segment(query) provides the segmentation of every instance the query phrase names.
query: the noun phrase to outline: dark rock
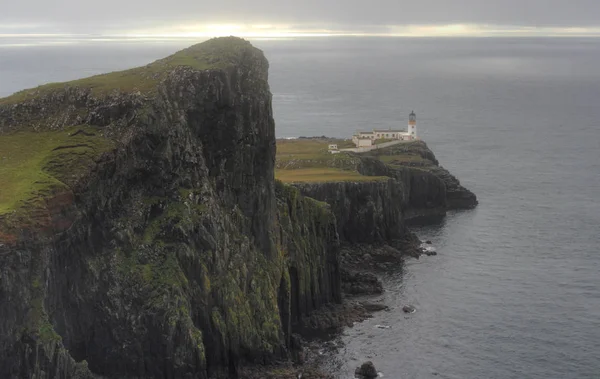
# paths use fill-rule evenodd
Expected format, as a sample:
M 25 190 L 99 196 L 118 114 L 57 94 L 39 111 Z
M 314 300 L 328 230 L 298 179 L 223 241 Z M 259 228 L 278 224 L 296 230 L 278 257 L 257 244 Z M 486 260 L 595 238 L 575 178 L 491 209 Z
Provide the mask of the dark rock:
M 367 302 L 362 302 L 360 303 L 367 311 L 372 312 L 377 312 L 387 310 L 389 310 L 389 307 L 384 304 L 379 303 Z
M 433 243 L 429 240 L 428 239 L 425 243 L 430 245 Z
M 318 336 L 322 336 L 324 332 L 326 334 L 339 332 L 345 327 L 351 327 L 354 323 L 363 321 L 371 317 L 371 313 L 366 310 L 360 303 L 347 301 L 342 304 L 328 304 L 313 312 L 309 315 L 303 318 L 300 323 L 296 328 L 300 331 L 307 335 Z
M 350 295 L 371 295 L 383 293 L 383 286 L 380 280 L 374 274 L 366 272 L 350 271 L 343 268 L 341 272 L 342 288 L 343 292 Z
M 360 271 L 375 267 L 395 267 L 400 270 L 404 260 L 407 256 L 414 257 L 418 257 L 422 253 L 420 248 L 418 239 L 411 233 L 402 239 L 390 241 L 394 246 L 386 244 L 381 245 L 361 244 L 350 244 L 346 243 L 342 245 L 341 250 L 342 262 L 344 267 Z M 363 259 L 368 254 L 368 260 Z
M 402 309 L 404 313 L 415 313 L 417 309 L 412 306 L 408 305 L 403 307 Z
M 294 184 L 304 195 L 328 203 L 337 220 L 340 240 L 349 243 L 382 244 L 395 239 L 401 239 L 410 233 L 404 223 L 403 212 L 402 208 L 406 201 L 405 197 L 404 188 L 401 182 L 391 179 L 386 181 L 314 183 L 306 183 Z
M 373 379 L 378 377 L 378 375 L 377 371 L 374 366 L 374 365 L 371 361 L 367 361 L 355 370 L 355 376 L 360 379 Z

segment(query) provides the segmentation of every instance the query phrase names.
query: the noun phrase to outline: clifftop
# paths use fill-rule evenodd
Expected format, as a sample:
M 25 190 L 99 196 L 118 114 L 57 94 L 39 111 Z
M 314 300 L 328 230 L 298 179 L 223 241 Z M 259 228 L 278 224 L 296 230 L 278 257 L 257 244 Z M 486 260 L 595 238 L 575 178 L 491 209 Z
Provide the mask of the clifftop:
M 258 59 L 264 59 L 261 51 L 255 48 L 247 41 L 233 37 L 223 37 L 209 40 L 182 50 L 170 56 L 141 67 L 99 75 L 62 83 L 51 83 L 18 92 L 8 97 L 0 99 L 0 105 L 12 105 L 42 96 L 46 96 L 55 91 L 75 87 L 83 89 L 89 89 L 94 96 L 100 96 L 107 95 L 114 91 L 127 93 L 140 92 L 144 93 L 153 92 L 159 82 L 165 78 L 167 74 L 175 68 L 184 66 L 199 70 L 222 70 L 241 64 L 251 56 Z

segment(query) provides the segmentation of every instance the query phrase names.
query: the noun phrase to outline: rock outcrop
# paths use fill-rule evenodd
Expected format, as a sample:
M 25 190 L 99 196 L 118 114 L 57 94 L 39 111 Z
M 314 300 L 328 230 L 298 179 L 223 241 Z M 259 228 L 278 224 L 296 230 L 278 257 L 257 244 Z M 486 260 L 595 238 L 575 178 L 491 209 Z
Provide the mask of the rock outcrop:
M 355 377 L 361 379 L 373 379 L 378 377 L 378 373 L 374 366 L 374 364 L 370 361 L 368 361 L 364 363 L 359 367 L 355 369 Z
M 423 250 L 417 237 L 407 229 L 407 224 L 442 218 L 449 209 L 469 209 L 478 205 L 474 194 L 460 185 L 459 181 L 439 164 L 433 153 L 424 142 L 419 141 L 374 150 L 365 154 L 341 154 L 328 162 L 338 168 L 354 170 L 365 176 L 371 176 L 374 180 L 305 183 L 293 183 L 302 194 L 329 204 L 335 216 L 342 247 L 341 253 L 342 269 L 342 288 L 347 295 L 368 295 L 382 292 L 382 285 L 378 278 L 364 270 L 401 269 L 402 259 L 407 256 L 418 257 L 423 254 L 434 255 L 433 251 Z M 308 164 L 304 161 L 287 160 L 284 169 L 291 165 Z
M 427 217 L 443 217 L 450 209 L 471 209 L 477 205 L 477 200 L 474 194 L 462 186 L 459 181 L 439 164 L 433 153 L 423 141 L 409 144 L 402 144 L 375 150 L 367 154 L 353 154 L 351 159 L 339 160 L 352 165 L 361 175 L 378 177 L 371 181 L 354 182 L 350 181 L 315 183 L 293 183 L 305 195 L 328 203 L 336 217 L 341 242 L 371 244 L 388 244 L 405 251 L 408 244 L 415 243 L 416 239 L 411 235 L 406 226 L 407 221 Z M 405 157 L 415 156 L 419 159 L 397 162 L 391 160 L 388 165 L 379 158 L 383 156 L 395 156 L 401 154 Z
M 291 329 L 303 316 L 327 303 L 341 301 L 338 244 L 335 219 L 327 205 L 304 197 L 295 189 L 273 182 L 275 143 L 267 62 L 262 53 L 243 40 L 223 38 L 197 45 L 146 67 L 25 91 L 0 101 L 0 138 L 22 136 L 25 142 L 44 134 L 44 141 L 57 142 L 48 148 L 48 155 L 32 162 L 44 179 L 37 191 L 0 216 L 0 378 L 236 378 L 241 364 L 270 362 L 288 357 Z
M 403 182 L 390 178 L 385 180 L 358 182 L 298 183 L 293 185 L 304 195 L 328 203 L 336 217 L 338 232 L 341 240 L 350 243 L 378 243 L 396 240 L 403 238 L 407 232 L 404 222 L 402 209 L 405 202 Z
M 461 185 L 458 179 L 440 165 L 434 154 L 422 140 L 408 144 L 401 144 L 382 149 L 375 150 L 365 155 L 361 155 L 362 161 L 358 168 L 363 175 L 377 176 L 383 175 L 395 178 L 404 184 L 404 202 L 405 218 L 409 219 L 422 216 L 444 216 L 447 210 L 462 209 L 471 209 L 477 206 L 478 202 L 476 196 L 470 191 Z M 387 157 L 385 164 L 380 160 Z

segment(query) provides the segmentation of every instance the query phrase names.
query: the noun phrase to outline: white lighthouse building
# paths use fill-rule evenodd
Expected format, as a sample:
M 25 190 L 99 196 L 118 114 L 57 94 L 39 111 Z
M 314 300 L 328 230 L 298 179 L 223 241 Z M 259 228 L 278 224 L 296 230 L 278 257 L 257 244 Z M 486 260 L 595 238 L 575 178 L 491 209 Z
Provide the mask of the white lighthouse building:
M 353 135 L 352 139 L 357 148 L 370 147 L 376 145 L 376 141 L 384 139 L 389 140 L 413 141 L 418 139 L 417 132 L 416 114 L 413 110 L 409 116 L 408 127 L 406 131 L 402 130 L 382 129 L 375 129 L 372 131 L 361 131 Z
M 409 116 L 409 120 L 407 132 L 411 139 L 417 139 L 417 131 L 416 114 L 412 111 Z

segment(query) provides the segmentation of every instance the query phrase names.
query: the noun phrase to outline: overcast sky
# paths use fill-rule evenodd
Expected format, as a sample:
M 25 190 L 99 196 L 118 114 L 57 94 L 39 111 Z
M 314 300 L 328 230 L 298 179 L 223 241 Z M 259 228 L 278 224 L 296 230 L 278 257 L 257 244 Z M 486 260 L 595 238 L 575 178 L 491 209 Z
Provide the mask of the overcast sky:
M 300 0 L 296 1 L 276 0 L 112 0 L 0 0 L 0 34 L 21 33 L 126 33 L 132 31 L 142 31 L 146 32 L 190 29 L 204 24 L 285 25 L 293 29 L 324 29 L 361 32 L 384 31 L 395 25 L 439 25 L 460 24 L 550 28 L 600 28 L 600 0 L 366 0 Z

